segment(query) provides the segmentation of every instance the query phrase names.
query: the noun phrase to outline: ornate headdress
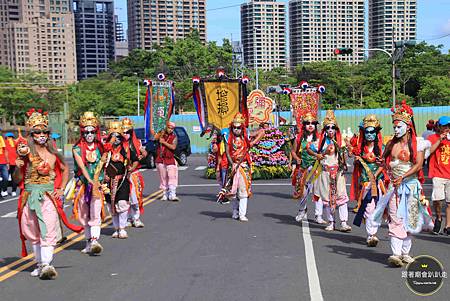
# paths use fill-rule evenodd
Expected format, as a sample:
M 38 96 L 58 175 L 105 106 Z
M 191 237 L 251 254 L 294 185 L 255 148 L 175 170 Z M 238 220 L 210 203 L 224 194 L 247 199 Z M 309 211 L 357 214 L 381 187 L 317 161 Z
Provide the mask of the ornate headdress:
M 318 121 L 317 116 L 313 115 L 313 113 L 309 112 L 305 114 L 302 118 L 302 122 L 308 121 L 311 122 L 316 122 Z
M 48 117 L 48 112 L 42 112 L 42 109 L 36 110 L 33 108 L 27 112 L 28 119 L 26 123 L 27 127 L 31 129 L 35 127 L 40 126 L 46 128 L 48 127 L 48 122 L 49 124 Z
M 238 112 L 234 117 L 232 123 L 233 124 L 245 124 L 246 120 L 243 114 Z
M 111 121 L 109 125 L 108 132 L 109 134 L 116 133 L 123 134 L 123 131 L 122 122 L 118 121 Z
M 323 121 L 323 127 L 325 127 L 330 124 L 333 124 L 337 126 L 337 123 L 335 115 L 333 110 L 327 110 L 326 113 L 326 115 Z
M 91 126 L 96 128 L 99 126 L 99 122 L 97 118 L 94 114 L 93 112 L 85 112 L 81 118 L 80 119 L 79 126 L 85 128 L 83 127 Z
M 381 128 L 381 125 L 377 117 L 373 114 L 368 114 L 370 115 L 365 116 L 363 120 L 362 125 L 364 129 L 368 127 Z
M 122 118 L 122 125 L 123 131 L 127 131 L 133 129 L 134 125 L 132 120 L 128 118 L 124 118 L 123 120 Z
M 394 110 L 394 108 L 390 109 L 393 113 L 392 117 L 393 121 L 399 120 L 404 122 L 409 125 L 411 125 L 411 122 L 414 114 L 412 108 L 408 105 L 407 105 L 405 100 L 403 100 L 400 105 L 397 105 Z

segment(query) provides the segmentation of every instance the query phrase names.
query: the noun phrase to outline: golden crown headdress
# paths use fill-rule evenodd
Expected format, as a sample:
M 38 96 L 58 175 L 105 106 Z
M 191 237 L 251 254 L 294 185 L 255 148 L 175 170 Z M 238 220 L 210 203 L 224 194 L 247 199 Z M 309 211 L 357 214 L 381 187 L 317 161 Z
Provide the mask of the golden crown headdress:
M 327 110 L 326 113 L 326 115 L 323 121 L 323 125 L 324 127 L 330 124 L 338 125 L 337 124 L 336 118 L 333 110 Z
M 403 100 L 400 105 L 397 105 L 394 110 L 394 108 L 390 108 L 393 113 L 392 117 L 393 121 L 399 120 L 405 122 L 406 124 L 410 124 L 414 114 L 412 108 L 408 105 L 407 105 L 405 100 Z
M 235 124 L 241 124 L 245 123 L 246 119 L 245 118 L 242 114 L 238 112 L 234 117 L 232 123 Z
M 302 122 L 308 121 L 309 122 L 314 122 L 317 121 L 315 122 L 319 121 L 317 119 L 317 115 L 316 117 L 313 113 L 309 112 L 307 113 L 303 116 L 302 117 Z
M 117 133 L 122 134 L 123 132 L 122 122 L 118 121 L 111 121 L 109 125 L 108 132 L 109 134 L 113 133 Z
M 81 118 L 79 123 L 80 125 L 80 127 L 86 127 L 88 126 L 97 127 L 99 126 L 99 122 L 97 118 L 94 114 L 93 112 L 85 112 Z
M 132 120 L 128 118 L 124 118 L 123 120 L 122 118 L 122 126 L 124 131 L 127 131 L 133 129 L 134 125 Z
M 33 108 L 27 112 L 28 119 L 26 123 L 27 127 L 32 128 L 39 126 L 47 128 L 49 123 L 48 118 L 48 112 L 44 112 L 40 109 L 37 110 Z
M 381 126 L 379 121 L 376 116 L 377 115 L 372 114 L 368 114 L 370 115 L 365 116 L 363 120 L 363 128 L 372 127 L 376 128 L 380 128 Z

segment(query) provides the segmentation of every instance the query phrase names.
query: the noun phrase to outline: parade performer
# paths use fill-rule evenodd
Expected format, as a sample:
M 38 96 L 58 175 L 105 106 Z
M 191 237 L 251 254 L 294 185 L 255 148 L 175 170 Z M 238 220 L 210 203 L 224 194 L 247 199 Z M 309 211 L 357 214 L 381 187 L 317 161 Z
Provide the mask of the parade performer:
M 101 161 L 103 150 L 99 130 L 99 122 L 92 112 L 85 112 L 80 119 L 79 123 L 81 135 L 79 139 L 73 146 L 74 168 L 75 177 L 76 181 L 73 212 L 75 217 L 85 229 L 86 246 L 81 252 L 85 254 L 98 254 L 102 252 L 103 248 L 99 242 L 100 236 L 103 211 L 104 196 L 101 190 L 100 183 L 103 179 L 103 172 L 102 170 L 104 162 Z
M 232 218 L 238 220 L 245 222 L 249 220 L 246 215 L 248 198 L 252 196 L 251 187 L 251 159 L 249 153 L 250 148 L 255 144 L 256 140 L 251 142 L 250 143 L 245 125 L 246 121 L 244 116 L 240 113 L 237 113 L 230 125 L 230 131 L 228 141 L 226 148 L 226 155 L 232 169 L 228 176 L 230 180 L 227 184 L 227 197 L 233 198 L 232 202 Z
M 128 219 L 129 221 L 128 225 L 138 228 L 143 228 L 144 224 L 139 217 L 144 213 L 143 199 L 144 183 L 144 179 L 142 175 L 139 171 L 140 163 L 137 161 L 130 166 L 130 203 L 130 207 Z M 137 156 L 138 160 L 140 160 L 146 157 L 147 153 L 141 142 L 137 137 L 134 128 L 132 120 L 128 118 L 124 118 L 122 122 L 124 141 L 124 146 L 128 154 L 135 152 Z
M 15 138 L 13 133 L 9 132 L 5 134 L 6 139 L 5 143 L 8 156 L 9 170 L 9 175 L 12 179 L 12 176 L 16 168 L 15 162 L 17 158 L 16 147 L 16 142 L 14 138 Z M 17 184 L 13 181 L 11 181 L 11 188 L 12 188 L 11 192 L 11 196 L 14 197 L 16 196 Z
M 384 180 L 383 169 L 380 163 L 382 152 L 383 142 L 381 132 L 382 128 L 379 121 L 375 115 L 372 114 L 365 117 L 360 125 L 359 134 L 358 139 L 353 139 L 353 144 L 348 137 L 346 143 L 349 148 L 349 154 L 355 157 L 351 184 L 350 199 L 357 201 L 356 214 L 353 224 L 360 227 L 363 220 L 366 220 L 367 245 L 374 248 L 380 240 L 376 237 L 377 227 L 373 226 L 368 217 L 374 212 L 379 196 L 379 191 L 385 193 L 383 178 Z
M 374 212 L 370 218 L 375 225 L 380 225 L 384 210 L 388 207 L 389 223 L 389 229 L 390 243 L 393 255 L 388 258 L 388 262 L 393 265 L 398 267 L 403 265 L 403 263 L 410 263 L 415 260 L 409 255 L 412 244 L 412 235 L 420 232 L 424 227 L 428 227 L 432 224 L 431 217 L 427 209 L 427 202 L 423 195 L 421 181 L 423 181 L 423 173 L 422 169 L 425 149 L 431 145 L 421 138 L 417 137 L 413 119 L 413 111 L 403 100 L 402 104 L 397 106 L 393 111 L 394 137 L 388 143 L 383 154 L 387 171 L 390 178 L 390 183 L 386 194 L 381 197 Z
M 27 125 L 30 135 L 27 142 L 23 137 L 19 138 L 17 150 L 19 156 L 16 162 L 17 168 L 13 176 L 15 181 L 19 183 L 22 190 L 18 204 L 18 214 L 19 228 L 22 241 L 22 256 L 26 256 L 25 239 L 31 242 L 38 267 L 30 275 L 44 279 L 55 279 L 58 275 L 52 264 L 54 248 L 57 242 L 57 237 L 60 226 L 59 217 L 70 230 L 81 232 L 83 227 L 78 227 L 69 223 L 64 213 L 61 198 L 63 190 L 68 181 L 69 169 L 62 157 L 53 147 L 49 140 L 50 131 L 48 127 L 47 113 L 31 109 L 28 113 Z
M 8 188 L 9 167 L 8 162 L 8 152 L 5 141 L 4 140 L 2 135 L 0 135 L 0 176 L 2 179 L 0 183 L 0 193 L 1 197 L 5 197 L 8 196 L 7 188 Z
M 300 126 L 291 151 L 291 156 L 297 163 L 293 164 L 292 183 L 294 190 L 293 199 L 299 199 L 299 210 L 295 219 L 299 223 L 306 215 L 306 209 L 307 197 L 313 190 L 313 183 L 315 179 L 314 174 L 317 167 L 316 160 L 318 145 L 318 133 L 317 129 L 318 121 L 316 117 L 311 113 L 307 113 L 303 118 Z M 315 213 L 316 221 L 321 224 L 325 223 L 322 217 L 323 203 L 321 199 L 318 199 L 315 203 L 316 208 Z
M 429 178 L 432 179 L 433 185 L 432 199 L 436 217 L 434 224 L 433 233 L 438 234 L 440 233 L 442 222 L 442 207 L 441 203 L 445 200 L 446 204 L 446 225 L 443 231 L 448 235 L 450 235 L 450 117 L 446 116 L 441 116 L 438 121 L 438 133 L 427 136 L 432 145 L 430 151 L 431 155 L 429 159 Z
M 322 169 L 317 180 L 314 190 L 315 197 L 323 199 L 325 214 L 329 224 L 325 229 L 327 231 L 333 231 L 335 227 L 334 215 L 336 207 L 338 208 L 341 225 L 340 231 L 345 232 L 351 231 L 351 227 L 347 224 L 348 218 L 348 209 L 347 202 L 349 201 L 346 189 L 346 183 L 343 171 L 347 168 L 345 160 L 345 150 L 342 146 L 342 140 L 340 131 L 333 111 L 327 110 L 323 124 L 323 128 L 320 137 L 317 158 L 320 162 Z
M 124 141 L 122 123 L 118 121 L 114 121 L 109 124 L 107 143 L 105 145 L 105 154 L 103 155 L 106 160 L 104 175 L 104 190 L 106 202 L 108 203 L 111 214 L 112 214 L 113 224 L 115 230 L 112 235 L 113 238 L 126 239 L 128 235 L 125 229 L 127 225 L 128 213 L 130 206 L 129 200 L 130 196 L 129 170 L 133 171 L 133 166 L 137 159 L 136 152 L 132 150 L 128 153 L 123 144 Z
M 216 131 L 211 141 L 211 153 L 215 156 L 216 168 L 216 179 L 218 182 L 221 189 L 225 189 L 228 167 L 228 161 L 226 155 L 225 147 L 226 143 L 225 134 L 222 135 L 220 131 Z M 227 198 L 223 198 L 219 203 L 226 204 L 231 201 Z
M 178 168 L 174 153 L 177 145 L 177 137 L 174 131 L 175 127 L 175 123 L 168 121 L 165 129 L 154 137 L 159 142 L 159 146 L 157 148 L 156 164 L 160 177 L 160 189 L 162 189 L 164 193 L 162 200 L 179 201 L 179 199 L 176 194 L 176 189 L 178 185 Z

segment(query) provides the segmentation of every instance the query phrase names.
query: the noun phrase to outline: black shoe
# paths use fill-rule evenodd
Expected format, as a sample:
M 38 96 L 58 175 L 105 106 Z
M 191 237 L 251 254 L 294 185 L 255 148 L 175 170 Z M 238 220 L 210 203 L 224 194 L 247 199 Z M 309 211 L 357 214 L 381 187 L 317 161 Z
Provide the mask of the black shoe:
M 441 220 L 437 219 L 436 218 L 435 222 L 432 232 L 433 234 L 438 235 L 440 231 L 441 227 Z
M 450 234 L 450 227 L 446 227 L 448 228 L 444 228 L 443 233 L 447 235 L 448 237 Z

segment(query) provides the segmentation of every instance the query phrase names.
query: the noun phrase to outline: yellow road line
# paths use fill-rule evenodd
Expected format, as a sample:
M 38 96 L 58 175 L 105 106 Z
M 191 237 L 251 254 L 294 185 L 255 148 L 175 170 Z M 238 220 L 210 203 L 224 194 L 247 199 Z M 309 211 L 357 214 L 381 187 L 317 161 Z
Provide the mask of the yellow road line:
M 67 237 L 68 241 L 54 250 L 54 254 L 58 253 L 79 241 L 83 240 L 85 238 L 84 234 L 80 234 L 74 232 Z M 36 263 L 33 261 L 31 261 L 1 276 L 0 277 L 0 283 L 7 279 L 15 275 L 21 271 L 31 266 Z M 0 269 L 0 273 L 1 273 L 7 270 L 11 270 L 11 267 L 17 266 L 21 263 L 30 259 L 34 258 L 34 254 L 32 253 L 27 256 L 5 266 Z M 162 195 L 162 190 L 159 190 L 147 196 L 144 200 L 144 206 L 148 205 L 158 199 Z M 108 217 L 105 222 L 101 225 L 101 229 L 111 224 L 111 217 Z M 72 240 L 71 239 L 75 236 L 80 235 Z

